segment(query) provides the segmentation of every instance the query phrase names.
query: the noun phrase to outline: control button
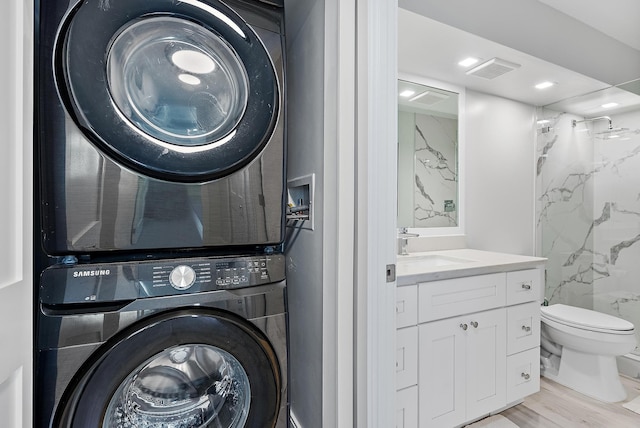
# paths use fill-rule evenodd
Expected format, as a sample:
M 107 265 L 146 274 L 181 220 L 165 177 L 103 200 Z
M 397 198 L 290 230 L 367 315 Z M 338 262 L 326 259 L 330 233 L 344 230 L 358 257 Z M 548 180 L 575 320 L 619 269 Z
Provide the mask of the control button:
M 169 277 L 170 284 L 177 290 L 185 290 L 191 287 L 194 283 L 196 279 L 196 274 L 193 268 L 189 266 L 184 265 L 180 265 L 173 269 L 170 274 Z

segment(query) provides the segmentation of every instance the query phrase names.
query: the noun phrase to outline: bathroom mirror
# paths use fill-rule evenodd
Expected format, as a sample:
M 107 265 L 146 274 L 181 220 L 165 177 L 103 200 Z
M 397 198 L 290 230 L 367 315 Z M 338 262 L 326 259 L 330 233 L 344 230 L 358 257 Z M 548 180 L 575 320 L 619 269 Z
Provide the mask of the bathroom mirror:
M 459 88 L 415 76 L 401 75 L 398 84 L 398 227 L 409 228 L 411 232 L 423 235 L 441 235 L 462 234 L 461 185 L 462 155 L 461 147 L 462 137 L 461 114 L 464 96 L 464 91 Z

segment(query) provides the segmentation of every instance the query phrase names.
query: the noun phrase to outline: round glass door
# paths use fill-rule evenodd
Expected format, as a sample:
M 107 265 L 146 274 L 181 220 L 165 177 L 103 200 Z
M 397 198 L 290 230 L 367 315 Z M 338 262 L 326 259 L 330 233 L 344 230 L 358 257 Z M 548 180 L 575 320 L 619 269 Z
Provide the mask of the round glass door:
M 216 428 L 275 427 L 282 399 L 282 379 L 275 351 L 263 333 L 251 324 L 233 315 L 197 308 L 173 310 L 150 317 L 130 326 L 103 345 L 88 361 L 65 392 L 54 421 L 54 426 L 94 428 L 151 427 L 185 428 L 206 427 Z
M 186 146 L 197 146 L 222 139 L 235 129 L 246 109 L 249 82 L 243 65 L 231 49 L 222 40 L 205 28 L 186 20 L 169 17 L 151 17 L 126 26 L 115 39 L 107 56 L 107 81 L 110 93 L 118 110 L 132 125 L 150 136 L 169 143 Z
M 201 182 L 223 177 L 246 165 L 260 153 L 273 133 L 280 111 L 279 82 L 271 59 L 257 35 L 238 14 L 220 1 L 131 0 L 111 3 L 106 8 L 102 0 L 86 0 L 77 4 L 61 27 L 56 45 L 55 65 L 57 86 L 67 111 L 88 139 L 113 159 L 143 174 L 168 181 Z
M 141 364 L 121 383 L 107 407 L 103 428 L 161 426 L 173 426 L 186 428 L 208 426 L 235 427 L 243 427 L 247 418 L 251 402 L 251 390 L 248 377 L 240 362 L 231 354 L 219 348 L 209 345 L 180 345 L 168 349 L 150 358 Z

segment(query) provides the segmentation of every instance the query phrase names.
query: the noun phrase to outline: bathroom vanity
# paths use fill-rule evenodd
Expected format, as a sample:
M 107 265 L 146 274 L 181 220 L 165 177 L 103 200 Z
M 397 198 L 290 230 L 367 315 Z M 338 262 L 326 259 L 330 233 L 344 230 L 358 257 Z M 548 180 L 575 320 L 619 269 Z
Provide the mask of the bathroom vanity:
M 544 281 L 544 258 L 530 257 L 466 249 L 411 254 L 397 257 L 397 338 L 396 385 L 397 427 L 456 427 L 519 403 L 526 396 L 539 391 L 540 303 Z

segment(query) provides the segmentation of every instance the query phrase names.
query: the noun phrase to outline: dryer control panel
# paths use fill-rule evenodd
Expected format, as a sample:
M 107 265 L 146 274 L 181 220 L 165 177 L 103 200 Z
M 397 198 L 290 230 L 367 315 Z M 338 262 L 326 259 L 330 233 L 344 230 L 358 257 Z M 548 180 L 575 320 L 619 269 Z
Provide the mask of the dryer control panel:
M 41 281 L 40 300 L 44 305 L 57 305 L 113 302 L 143 298 L 242 288 L 279 282 L 285 280 L 285 256 L 280 254 L 248 256 L 175 259 L 97 264 L 80 264 L 69 266 L 53 266 L 43 272 Z

